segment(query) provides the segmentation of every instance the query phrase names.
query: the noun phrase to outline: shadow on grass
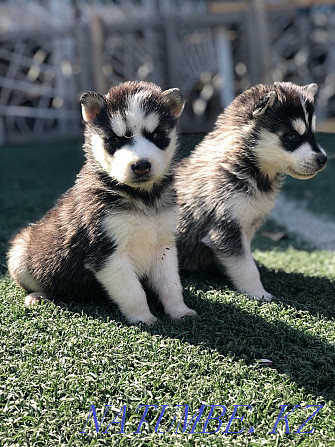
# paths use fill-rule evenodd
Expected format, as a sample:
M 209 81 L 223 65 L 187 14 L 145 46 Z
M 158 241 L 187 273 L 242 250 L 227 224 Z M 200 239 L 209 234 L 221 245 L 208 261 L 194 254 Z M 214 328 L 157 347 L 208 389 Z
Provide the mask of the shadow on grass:
M 254 363 L 256 359 L 265 358 L 273 360 L 273 366 L 279 373 L 289 376 L 299 387 L 303 387 L 307 392 L 322 396 L 327 400 L 335 398 L 335 390 L 333 384 L 335 369 L 335 349 L 332 345 L 304 332 L 294 328 L 283 322 L 270 323 L 259 315 L 251 314 L 241 309 L 233 303 L 221 303 L 202 299 L 189 291 L 190 286 L 206 291 L 206 284 L 209 285 L 208 276 L 205 284 L 197 278 L 190 276 L 183 281 L 186 286 L 185 298 L 189 306 L 195 308 L 199 314 L 199 318 L 186 320 L 181 323 L 164 324 L 148 330 L 151 332 L 166 336 L 178 338 L 189 343 L 211 348 L 223 355 L 232 355 L 238 359 L 242 359 L 248 364 Z M 291 274 L 285 274 L 285 281 L 289 280 L 293 284 L 299 280 L 301 275 Z M 329 289 L 329 281 L 320 279 L 320 296 L 323 292 L 323 287 Z M 213 291 L 216 286 L 211 281 L 211 286 L 207 290 Z M 306 278 L 313 283 L 315 288 L 315 278 Z M 333 303 L 328 295 L 327 303 L 333 305 Z M 224 294 L 224 287 L 218 287 Z M 305 318 L 302 313 L 301 318 Z
M 294 308 L 299 311 L 305 311 L 314 316 L 320 318 L 333 319 L 335 316 L 335 283 L 326 277 L 310 276 L 302 273 L 286 272 L 283 270 L 273 270 L 268 268 L 263 265 L 257 264 L 260 272 L 262 282 L 266 290 L 273 294 L 272 302 L 282 303 Z M 233 287 L 228 278 L 222 273 L 218 271 L 212 272 L 203 272 L 195 274 L 191 274 L 184 273 L 183 276 L 186 280 L 190 280 L 200 289 L 207 285 L 212 289 L 220 291 L 224 290 L 228 286 L 231 290 Z
M 335 318 L 335 283 L 325 277 L 314 277 L 299 273 L 288 273 L 282 270 L 274 271 L 263 266 L 259 268 L 266 289 L 273 293 L 274 297 L 272 301 L 284 303 L 300 311 L 308 311 L 312 316 L 330 319 Z
M 192 302 L 200 315 L 199 323 L 196 323 L 197 329 L 195 334 L 187 333 L 184 329 L 182 339 L 192 344 L 201 344 L 216 350 L 223 355 L 229 354 L 239 359 L 243 359 L 247 364 L 253 363 L 255 359 L 264 358 L 271 359 L 274 367 L 278 373 L 287 375 L 300 387 L 304 388 L 308 393 L 323 396 L 326 400 L 335 398 L 335 391 L 333 385 L 335 362 L 335 350 L 333 346 L 294 328 L 282 322 L 270 323 L 258 315 L 250 314 L 236 307 L 232 304 L 223 304 L 210 302 L 206 302 L 206 314 L 201 313 L 201 309 L 205 304 L 197 297 L 192 297 Z M 158 330 L 165 335 L 169 335 L 166 330 Z
M 326 400 L 335 399 L 335 390 L 333 385 L 335 370 L 335 347 L 317 337 L 292 327 L 281 321 L 271 323 L 260 316 L 243 311 L 233 303 L 224 303 L 203 299 L 196 295 L 190 290 L 194 289 L 199 290 L 203 293 L 217 291 L 224 294 L 226 287 L 222 282 L 218 282 L 218 276 L 184 276 L 183 281 L 185 288 L 185 300 L 189 306 L 197 310 L 198 318 L 186 318 L 180 321 L 173 321 L 164 315 L 162 307 L 152 293 L 148 293 L 150 305 L 153 311 L 159 318 L 159 322 L 152 327 L 142 326 L 143 331 L 166 337 L 179 339 L 187 343 L 213 349 L 223 356 L 230 355 L 242 360 L 249 365 L 256 364 L 256 359 L 266 358 L 273 360 L 273 367 L 280 374 L 285 374 L 300 387 L 308 393 L 322 397 Z M 112 319 L 126 325 L 125 320 L 117 309 L 112 304 L 97 305 L 89 305 L 56 303 L 62 307 L 74 313 L 83 313 L 106 322 Z M 328 294 L 330 286 L 329 281 L 316 278 L 311 278 L 304 276 L 304 280 L 313 284 L 313 288 L 320 287 L 316 301 L 326 290 L 328 298 L 323 304 L 332 307 L 331 298 Z M 298 284 L 302 275 L 292 273 L 288 274 L 281 272 L 282 278 L 290 285 Z M 269 271 L 269 283 L 277 273 Z M 296 297 L 291 301 L 287 298 L 287 302 L 293 307 Z M 299 305 L 304 307 L 303 299 Z M 318 314 L 317 307 L 313 311 Z M 329 313 L 325 307 L 324 313 Z M 300 318 L 305 318 L 301 313 Z

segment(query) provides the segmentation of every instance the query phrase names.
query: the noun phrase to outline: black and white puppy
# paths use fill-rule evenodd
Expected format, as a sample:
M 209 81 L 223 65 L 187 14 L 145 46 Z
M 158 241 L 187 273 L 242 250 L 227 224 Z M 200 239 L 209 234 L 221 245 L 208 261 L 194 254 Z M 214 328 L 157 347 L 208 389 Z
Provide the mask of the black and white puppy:
M 299 179 L 308 179 L 314 176 L 325 167 L 327 159 L 325 152 L 316 142 L 315 135 L 314 96 L 317 90 L 317 84 L 312 84 L 302 87 L 289 83 L 276 83 L 270 86 L 258 85 L 239 95 L 218 119 L 213 132 L 206 136 L 190 156 L 182 161 L 177 168 L 177 191 L 180 214 L 177 237 L 181 267 L 186 270 L 199 270 L 208 269 L 218 266 L 224 269 L 237 289 L 259 299 L 271 300 L 271 295 L 263 288 L 258 270 L 251 254 L 250 243 L 255 232 L 274 205 L 276 195 L 280 187 L 284 173 Z
M 196 313 L 184 304 L 178 269 L 175 235 L 178 213 L 173 185 L 172 165 L 177 145 L 176 121 L 182 112 L 184 103 L 178 89 L 163 91 L 153 83 L 137 82 L 128 82 L 110 89 L 106 97 L 90 91 L 81 96 L 82 113 L 85 124 L 85 144 L 86 162 L 80 172 L 74 186 L 65 193 L 56 204 L 40 221 L 25 228 L 15 237 L 8 255 L 9 272 L 17 284 L 32 293 L 25 298 L 28 305 L 43 295 L 64 300 L 81 300 L 85 297 L 97 299 L 103 294 L 115 302 L 129 322 L 155 323 L 156 317 L 151 313 L 141 281 L 146 280 L 157 293 L 167 314 L 172 318 L 176 319 Z

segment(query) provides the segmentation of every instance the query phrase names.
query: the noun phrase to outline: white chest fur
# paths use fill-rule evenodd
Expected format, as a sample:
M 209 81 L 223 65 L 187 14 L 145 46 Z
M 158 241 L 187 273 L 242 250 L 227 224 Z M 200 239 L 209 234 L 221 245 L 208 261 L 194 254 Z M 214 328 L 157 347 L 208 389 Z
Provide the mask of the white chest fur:
M 174 245 L 175 232 L 178 216 L 178 208 L 174 207 L 172 210 L 147 214 L 140 212 L 126 212 L 112 213 L 103 220 L 103 227 L 110 239 L 114 241 L 116 245 L 115 257 L 121 254 L 127 256 L 133 265 L 135 272 L 140 276 L 148 274 L 152 266 L 157 260 L 157 250 L 165 245 L 168 247 Z
M 257 193 L 259 194 L 250 197 L 245 195 L 235 196 L 233 200 L 230 201 L 229 205 L 232 215 L 240 224 L 240 226 L 249 237 L 252 237 L 254 232 L 255 232 L 266 216 L 274 206 L 276 193 L 268 194 Z

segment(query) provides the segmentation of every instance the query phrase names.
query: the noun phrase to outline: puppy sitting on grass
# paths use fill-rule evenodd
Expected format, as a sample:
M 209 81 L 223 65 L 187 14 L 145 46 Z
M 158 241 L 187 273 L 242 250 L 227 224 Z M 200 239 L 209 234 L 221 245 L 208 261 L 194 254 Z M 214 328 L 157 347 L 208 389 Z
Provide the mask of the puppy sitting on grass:
M 258 85 L 239 95 L 218 119 L 215 128 L 198 146 L 191 155 L 180 163 L 177 169 L 177 192 L 180 211 L 177 238 L 181 268 L 190 271 L 210 269 L 216 266 L 224 269 L 237 289 L 253 297 L 270 301 L 272 295 L 263 288 L 258 270 L 251 254 L 250 243 L 255 232 L 274 205 L 284 174 L 300 179 L 308 179 L 313 177 L 324 168 L 327 160 L 325 152 L 317 143 L 315 137 L 314 97 L 318 85 L 312 84 L 302 87 L 289 83 L 276 83 L 272 86 Z
M 103 294 L 115 302 L 130 323 L 144 322 L 149 325 L 155 323 L 156 318 L 150 311 L 141 281 L 146 280 L 157 293 L 166 313 L 173 319 L 196 314 L 184 304 L 178 271 L 175 235 L 178 214 L 171 170 L 177 143 L 176 121 L 182 112 L 184 103 L 178 89 L 163 91 L 154 84 L 142 82 L 127 82 L 111 89 L 106 96 L 91 92 L 84 93 L 81 100 L 83 118 L 86 124 L 84 149 L 86 154 L 86 161 L 73 186 L 40 221 L 25 228 L 15 237 L 8 255 L 9 272 L 17 284 L 32 293 L 26 297 L 26 304 L 30 303 L 42 296 L 64 300 L 81 300 L 85 297 L 97 300 Z

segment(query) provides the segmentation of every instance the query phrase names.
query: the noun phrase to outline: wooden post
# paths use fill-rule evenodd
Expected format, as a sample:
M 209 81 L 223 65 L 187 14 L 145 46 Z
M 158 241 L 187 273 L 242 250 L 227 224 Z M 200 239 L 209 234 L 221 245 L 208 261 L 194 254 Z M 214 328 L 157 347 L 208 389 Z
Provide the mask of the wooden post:
M 100 18 L 98 14 L 93 14 L 90 22 L 92 45 L 92 54 L 91 54 L 94 80 L 94 90 L 101 94 L 105 94 L 108 89 L 106 80 L 102 70 L 103 66 L 104 35 L 102 19 Z
M 218 67 L 220 75 L 223 81 L 223 83 L 220 89 L 220 97 L 221 105 L 223 108 L 227 106 L 231 103 L 235 96 L 234 81 L 234 72 L 233 61 L 230 44 L 229 40 L 228 40 L 226 31 L 223 27 L 219 27 L 215 29 L 215 35 L 216 45 L 218 57 Z
M 89 90 L 93 90 L 94 86 L 92 60 L 92 44 L 90 36 L 90 29 L 88 24 L 84 22 L 79 5 L 78 0 L 72 0 L 74 12 L 74 18 L 76 26 L 74 26 L 74 36 L 76 47 L 78 62 L 80 65 L 79 82 L 77 94 L 81 94 Z
M 179 63 L 178 58 L 179 54 L 178 47 L 178 43 L 176 33 L 175 20 L 172 16 L 166 18 L 164 24 L 165 31 L 166 53 L 167 56 L 166 61 L 167 67 L 166 74 L 166 78 L 165 82 L 167 87 L 175 87 L 179 86 L 179 79 L 177 73 L 176 66 L 177 68 Z
M 272 81 L 270 55 L 269 36 L 267 24 L 265 0 L 251 0 L 251 8 L 249 20 L 249 39 L 251 39 L 249 43 L 251 47 L 251 62 L 253 65 L 253 76 L 252 83 L 258 82 L 267 83 L 271 83 Z
M 63 61 L 66 56 L 65 41 L 65 36 L 63 39 L 57 38 L 52 38 L 52 59 L 54 67 L 55 73 L 55 82 L 56 90 L 60 92 L 60 96 L 62 101 L 68 93 L 67 90 L 67 84 L 62 71 L 62 65 Z M 54 0 L 49 0 L 50 8 L 51 13 L 52 11 L 52 22 L 54 27 L 57 28 L 61 15 L 61 7 L 60 3 Z M 58 121 L 58 129 L 61 134 L 66 134 L 70 123 L 66 120 L 61 118 Z M 34 133 L 37 137 L 41 133 L 38 128 L 40 124 L 36 119 L 34 127 Z M 43 107 L 43 95 L 40 101 Z

